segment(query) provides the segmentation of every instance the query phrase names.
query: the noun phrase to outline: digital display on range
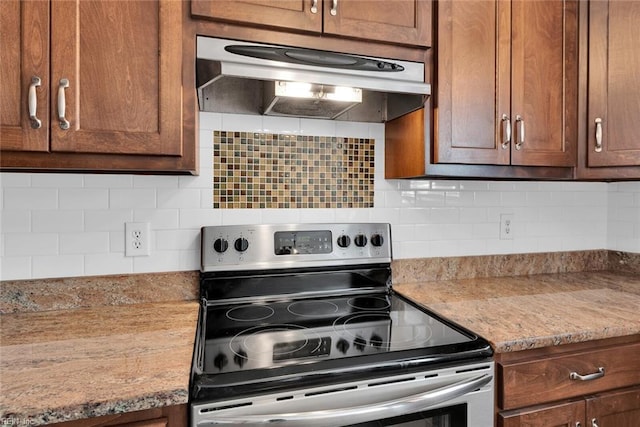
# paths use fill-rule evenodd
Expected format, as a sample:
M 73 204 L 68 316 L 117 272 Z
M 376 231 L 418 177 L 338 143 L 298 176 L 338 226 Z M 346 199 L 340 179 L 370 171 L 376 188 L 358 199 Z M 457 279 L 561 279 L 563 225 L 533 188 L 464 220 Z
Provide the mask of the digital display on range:
M 331 231 L 325 230 L 321 231 L 291 231 L 275 232 L 274 239 L 274 249 L 276 255 L 291 255 L 314 254 L 323 254 L 332 252 L 332 236 Z

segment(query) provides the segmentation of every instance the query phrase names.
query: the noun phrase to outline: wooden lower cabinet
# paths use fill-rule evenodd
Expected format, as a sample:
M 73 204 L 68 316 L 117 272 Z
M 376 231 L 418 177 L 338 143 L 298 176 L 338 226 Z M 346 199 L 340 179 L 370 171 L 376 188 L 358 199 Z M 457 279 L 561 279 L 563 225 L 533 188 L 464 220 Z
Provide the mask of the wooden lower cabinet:
M 496 426 L 501 427 L 640 427 L 640 336 L 627 337 L 553 347 L 496 355 L 498 381 Z
M 132 412 L 108 415 L 65 422 L 54 424 L 55 427 L 115 427 L 186 427 L 188 423 L 188 404 L 175 405 Z
M 502 412 L 498 415 L 498 427 L 504 427 L 604 427 L 640 427 L 640 386 L 596 395 L 580 400 Z

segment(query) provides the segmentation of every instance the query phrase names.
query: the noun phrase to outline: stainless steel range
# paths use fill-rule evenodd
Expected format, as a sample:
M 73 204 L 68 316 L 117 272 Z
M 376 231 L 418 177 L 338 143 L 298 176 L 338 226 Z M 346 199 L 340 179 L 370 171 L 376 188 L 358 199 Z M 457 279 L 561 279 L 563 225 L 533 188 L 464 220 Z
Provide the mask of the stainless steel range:
M 313 426 L 365 425 L 402 425 L 491 427 L 493 423 L 493 366 L 491 348 L 485 340 L 411 302 L 393 291 L 391 280 L 391 233 L 389 224 L 318 224 L 203 227 L 201 236 L 202 260 L 200 283 L 201 304 L 190 391 L 192 426 L 223 424 L 257 425 L 267 423 Z

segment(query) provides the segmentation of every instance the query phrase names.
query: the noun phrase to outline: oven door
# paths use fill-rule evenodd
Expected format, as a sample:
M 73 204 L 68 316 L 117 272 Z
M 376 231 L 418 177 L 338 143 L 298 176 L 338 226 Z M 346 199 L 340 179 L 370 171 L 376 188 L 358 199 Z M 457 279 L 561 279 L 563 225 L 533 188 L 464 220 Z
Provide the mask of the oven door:
M 240 424 L 245 425 L 275 424 L 289 426 L 391 426 L 468 427 L 470 422 L 475 427 L 493 427 L 493 384 L 494 368 L 492 362 L 488 362 L 430 371 L 308 389 L 297 389 L 292 391 L 221 402 L 192 404 L 192 426 L 197 427 Z

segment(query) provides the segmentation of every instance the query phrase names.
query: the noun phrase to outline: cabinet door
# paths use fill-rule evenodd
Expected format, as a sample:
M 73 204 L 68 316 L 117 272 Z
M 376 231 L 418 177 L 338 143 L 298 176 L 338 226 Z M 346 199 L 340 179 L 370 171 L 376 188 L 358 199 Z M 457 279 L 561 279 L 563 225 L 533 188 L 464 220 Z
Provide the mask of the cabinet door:
M 502 412 L 498 414 L 498 427 L 570 427 L 585 426 L 584 415 L 585 417 L 585 401 L 578 401 L 558 404 L 526 409 Z
M 640 24 L 640 1 L 590 1 L 589 6 L 589 54 L 587 163 L 589 167 L 640 165 L 640 119 L 640 72 Z M 602 138 L 601 149 L 597 148 L 596 135 L 601 131 L 596 129 L 596 121 L 600 122 Z
M 393 0 L 389 1 L 371 0 L 324 0 L 324 32 L 328 34 L 407 45 L 431 46 L 431 2 L 427 0 Z
M 314 32 L 322 32 L 322 0 L 191 0 L 191 12 L 193 16 L 240 23 Z
M 43 1 L 1 0 L 0 5 L 0 50 L 2 57 L 0 64 L 0 141 L 2 150 L 30 151 L 48 151 L 49 144 L 49 2 Z M 39 127 L 33 127 L 29 112 L 29 99 L 30 95 L 36 118 L 41 121 Z M 39 87 L 32 83 L 32 79 L 39 79 Z
M 502 138 L 506 137 L 501 119 L 502 115 L 509 116 L 510 100 L 510 24 L 511 2 L 482 0 L 474 1 L 443 0 L 438 2 L 438 43 L 437 50 L 438 82 L 437 105 L 435 109 L 436 128 L 433 154 L 435 163 L 487 164 L 506 165 L 510 162 L 509 145 L 502 146 Z
M 625 389 L 620 391 L 603 394 L 587 400 L 587 412 L 586 416 L 589 427 L 637 427 L 640 419 L 640 387 L 636 387 L 631 389 Z
M 115 2 L 114 1 L 55 1 L 51 3 L 51 150 L 59 152 L 125 154 L 164 155 L 180 156 L 182 148 L 181 128 L 182 122 L 181 86 L 182 78 L 182 23 L 181 3 L 172 0 Z M 61 117 L 63 112 L 69 128 L 63 128 Z
M 577 49 L 577 2 L 573 0 L 559 1 L 512 1 L 512 99 L 511 116 L 513 127 L 511 165 L 546 166 L 575 166 L 577 143 L 577 92 L 578 88 Z

